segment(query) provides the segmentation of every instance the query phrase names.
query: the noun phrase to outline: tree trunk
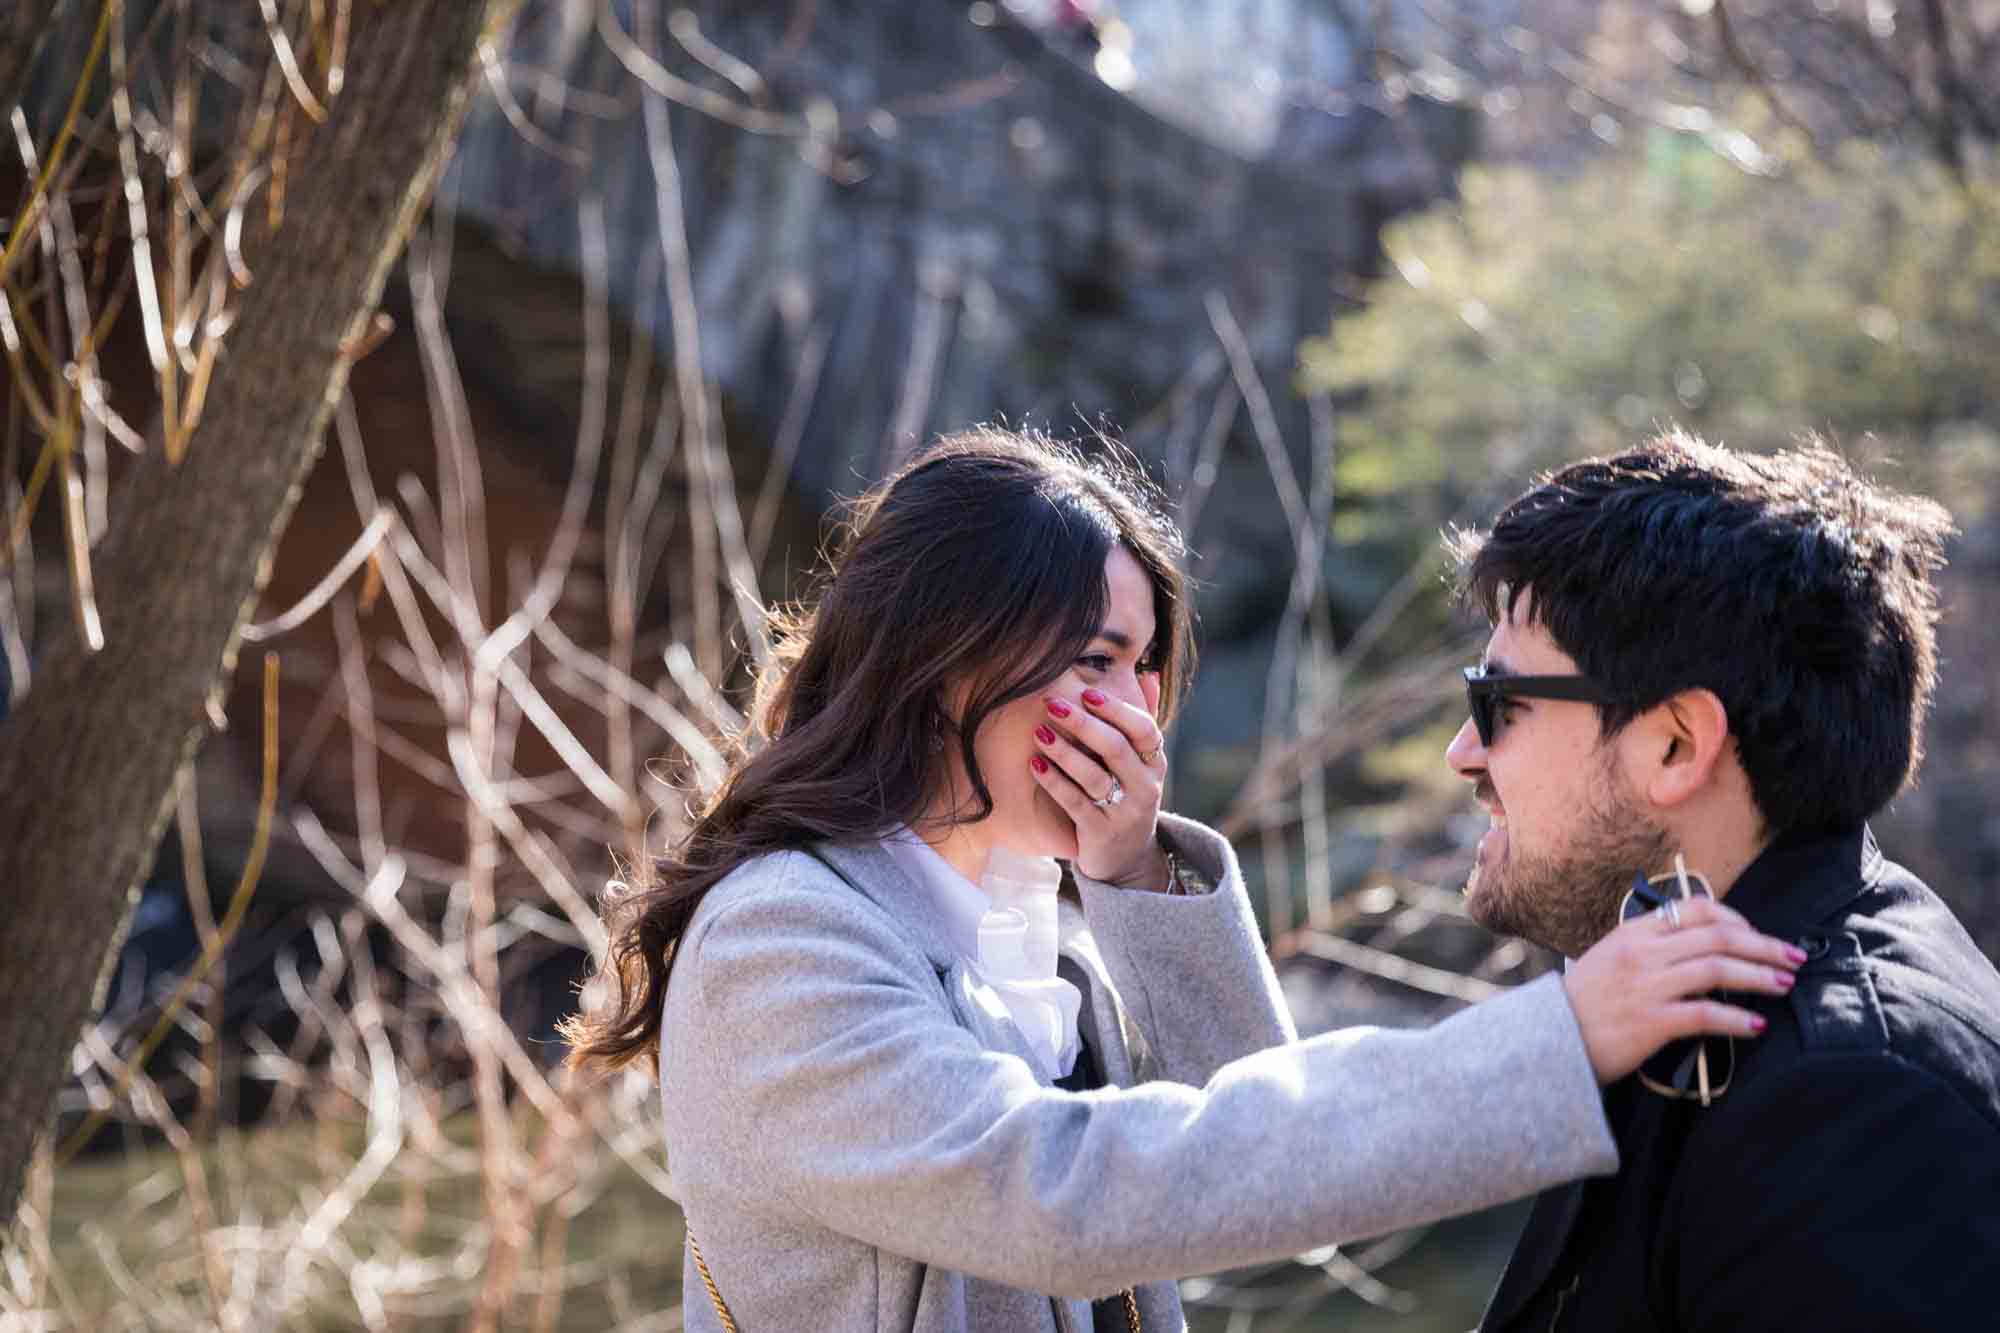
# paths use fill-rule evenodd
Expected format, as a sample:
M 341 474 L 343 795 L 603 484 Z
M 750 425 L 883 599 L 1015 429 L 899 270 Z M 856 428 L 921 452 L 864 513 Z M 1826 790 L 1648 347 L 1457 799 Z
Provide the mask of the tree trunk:
M 105 647 L 92 655 L 70 627 L 51 640 L 20 708 L 0 728 L 0 1008 L 0 1219 L 12 1216 L 33 1142 L 47 1121 L 78 1033 L 93 1011 L 101 975 L 156 846 L 176 773 L 200 745 L 207 699 L 233 667 L 241 623 L 254 604 L 273 550 L 347 378 L 340 346 L 366 327 L 390 271 L 433 187 L 468 100 L 476 43 L 518 0 L 401 0 L 354 6 L 345 87 L 290 161 L 287 201 L 280 226 L 247 254 L 253 274 L 185 459 L 169 467 L 158 444 L 137 462 L 115 496 L 111 524 L 94 560 Z

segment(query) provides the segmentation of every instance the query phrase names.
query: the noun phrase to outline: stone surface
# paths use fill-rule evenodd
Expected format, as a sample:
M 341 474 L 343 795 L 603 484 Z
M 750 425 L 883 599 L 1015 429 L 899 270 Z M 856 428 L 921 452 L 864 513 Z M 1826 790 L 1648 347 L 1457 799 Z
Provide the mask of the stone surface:
M 612 47 L 628 31 L 673 75 L 772 121 L 773 133 L 755 133 L 674 102 L 669 107 L 700 314 L 702 360 L 756 440 L 772 448 L 797 410 L 794 482 L 808 506 L 857 492 L 914 444 L 942 430 L 997 418 L 1072 434 L 1101 425 L 1124 436 L 1179 491 L 1220 394 L 1236 392 L 1210 319 L 1210 297 L 1220 295 L 1244 333 L 1294 472 L 1309 480 L 1307 412 L 1291 390 L 1296 345 L 1329 325 L 1342 283 L 1374 264 L 1378 228 L 1389 215 L 1436 198 L 1469 142 L 1463 114 L 1412 97 L 1392 119 L 1352 98 L 1266 98 L 1261 132 L 1229 97 L 1231 56 L 1201 51 L 1206 84 L 1147 46 L 1151 23 L 1181 22 L 1180 46 L 1230 24 L 1214 6 L 1167 0 L 1125 7 L 1141 68 L 1162 71 L 1124 94 L 1099 77 L 1096 34 L 1047 6 L 822 3 L 747 5 L 710 0 L 689 8 L 702 39 L 759 71 L 754 99 L 705 69 L 672 34 L 639 32 L 631 5 L 612 5 L 616 34 L 560 5 L 533 7 L 514 34 L 508 88 L 540 135 L 584 150 L 568 161 L 523 134 L 491 95 L 476 111 L 461 142 L 451 188 L 454 205 L 538 266 L 577 264 L 571 200 L 588 190 L 606 199 L 615 300 L 635 319 L 649 308 L 662 347 L 670 346 L 667 302 L 659 296 L 660 216 L 636 82 Z M 1243 659 L 1255 668 L 1198 697 L 1181 727 L 1186 748 L 1237 747 L 1260 734 L 1265 659 L 1293 571 L 1293 540 L 1247 410 L 1235 413 L 1194 541 L 1209 660 Z M 1239 83 L 1268 67 L 1312 86 L 1349 85 L 1358 57 L 1329 19 L 1287 19 L 1303 35 L 1276 60 L 1288 29 L 1246 46 Z M 1233 780 L 1184 792 L 1193 813 L 1216 814 Z M 561 106 L 537 70 L 564 81 Z

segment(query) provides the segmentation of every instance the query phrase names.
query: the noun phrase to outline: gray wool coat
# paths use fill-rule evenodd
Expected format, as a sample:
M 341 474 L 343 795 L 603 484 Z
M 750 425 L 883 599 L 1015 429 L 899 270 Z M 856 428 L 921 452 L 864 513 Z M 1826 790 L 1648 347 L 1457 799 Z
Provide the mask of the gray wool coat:
M 1004 1007 L 953 948 L 926 897 L 877 843 L 760 856 L 708 892 L 681 942 L 665 1000 L 661 1072 L 670 1168 L 688 1219 L 723 1298 L 744 1333 L 867 1330 L 886 1333 L 1090 1333 L 1091 1301 L 1135 1285 L 1146 1333 L 1184 1329 L 1175 1279 L 1266 1261 L 1518 1198 L 1618 1163 L 1594 1078 L 1561 982 L 1551 975 L 1420 1031 L 1357 1029 L 1297 1040 L 1256 928 L 1229 843 L 1196 822 L 1162 814 L 1162 835 L 1219 885 L 1193 898 L 1128 890 L 1076 877 L 1089 935 L 1067 947 L 1067 967 L 1086 989 L 1081 1025 L 1110 1086 L 1078 1094 L 1049 1086 Z M 689 1330 L 721 1329 L 689 1255 L 684 1306 Z

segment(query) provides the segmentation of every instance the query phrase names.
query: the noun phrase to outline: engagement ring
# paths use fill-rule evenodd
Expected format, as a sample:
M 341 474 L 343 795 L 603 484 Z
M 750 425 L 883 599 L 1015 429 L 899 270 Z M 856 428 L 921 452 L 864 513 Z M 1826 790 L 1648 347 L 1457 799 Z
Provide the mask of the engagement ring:
M 1114 776 L 1109 790 L 1104 797 L 1092 800 L 1091 804 L 1100 809 L 1107 809 L 1117 805 L 1125 799 L 1125 792 L 1120 782 Z

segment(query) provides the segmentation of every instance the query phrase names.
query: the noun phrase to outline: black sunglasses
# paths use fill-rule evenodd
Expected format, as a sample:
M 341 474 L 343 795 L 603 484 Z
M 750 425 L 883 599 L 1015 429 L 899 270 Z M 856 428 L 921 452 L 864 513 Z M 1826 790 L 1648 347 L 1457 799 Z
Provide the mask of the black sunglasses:
M 1508 696 L 1603 703 L 1603 691 L 1589 678 L 1579 675 L 1543 675 L 1487 674 L 1483 666 L 1463 668 L 1469 710 L 1482 745 L 1493 745 L 1499 702 Z

